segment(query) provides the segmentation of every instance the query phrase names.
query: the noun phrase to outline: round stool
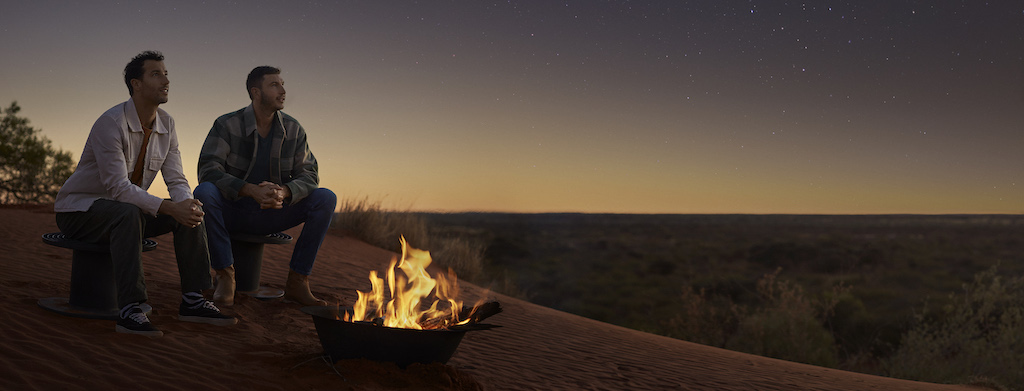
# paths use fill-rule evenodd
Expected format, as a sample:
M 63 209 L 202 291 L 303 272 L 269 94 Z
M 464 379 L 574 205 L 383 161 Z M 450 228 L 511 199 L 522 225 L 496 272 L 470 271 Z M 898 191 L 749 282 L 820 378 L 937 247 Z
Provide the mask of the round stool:
M 284 290 L 260 285 L 260 281 L 264 244 L 286 244 L 292 242 L 292 236 L 282 233 L 276 233 L 265 235 L 235 233 L 231 235 L 232 249 L 235 272 L 236 292 L 264 300 L 279 298 L 284 295 Z
M 72 250 L 72 267 L 69 298 L 55 297 L 41 299 L 36 303 L 41 307 L 64 315 L 85 318 L 114 320 L 119 319 L 116 284 L 114 280 L 113 265 L 108 244 L 83 242 L 71 239 L 60 232 L 42 234 L 43 243 Z M 142 252 L 154 250 L 158 244 L 155 240 L 146 238 L 142 244 Z M 152 307 L 144 303 L 141 307 L 148 316 Z

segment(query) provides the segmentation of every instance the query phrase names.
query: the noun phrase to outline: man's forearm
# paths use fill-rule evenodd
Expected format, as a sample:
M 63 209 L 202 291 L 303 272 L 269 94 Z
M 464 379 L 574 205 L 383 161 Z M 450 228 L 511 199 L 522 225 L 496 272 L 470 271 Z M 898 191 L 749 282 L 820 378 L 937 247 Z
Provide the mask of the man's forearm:
M 256 186 L 250 183 L 245 183 L 239 191 L 238 194 L 241 197 L 246 197 L 253 198 L 255 193 L 254 193 Z
M 166 215 L 170 215 L 171 209 L 174 205 L 172 201 L 168 200 L 162 200 L 158 208 L 157 213 L 158 214 Z

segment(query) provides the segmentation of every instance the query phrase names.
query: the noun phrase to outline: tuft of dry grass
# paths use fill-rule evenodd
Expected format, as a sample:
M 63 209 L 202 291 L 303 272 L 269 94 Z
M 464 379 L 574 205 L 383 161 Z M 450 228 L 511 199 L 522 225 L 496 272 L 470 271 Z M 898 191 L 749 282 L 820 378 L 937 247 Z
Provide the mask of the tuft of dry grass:
M 425 219 L 418 214 L 410 211 L 391 211 L 383 209 L 380 201 L 371 201 L 367 198 L 353 200 L 347 199 L 342 201 L 340 210 L 335 217 L 333 226 L 344 231 L 349 235 L 373 245 L 396 252 L 401 253 L 400 237 L 404 237 L 411 247 L 430 251 L 432 260 L 438 265 L 453 270 L 460 279 L 474 282 L 483 275 L 482 261 L 485 245 L 460 236 L 432 232 Z
M 483 244 L 471 241 L 466 238 L 460 237 L 435 237 L 431 236 L 431 257 L 437 262 L 455 271 L 459 278 L 469 281 L 475 281 L 483 275 L 483 270 L 482 259 L 485 248 Z
M 416 215 L 407 211 L 389 211 L 382 208 L 380 201 L 371 201 L 365 197 L 361 199 L 342 199 L 340 210 L 335 216 L 333 226 L 344 231 L 351 236 L 373 245 L 396 252 L 401 252 L 400 237 L 404 236 L 410 246 L 420 249 L 428 249 L 429 241 L 428 231 L 425 221 Z

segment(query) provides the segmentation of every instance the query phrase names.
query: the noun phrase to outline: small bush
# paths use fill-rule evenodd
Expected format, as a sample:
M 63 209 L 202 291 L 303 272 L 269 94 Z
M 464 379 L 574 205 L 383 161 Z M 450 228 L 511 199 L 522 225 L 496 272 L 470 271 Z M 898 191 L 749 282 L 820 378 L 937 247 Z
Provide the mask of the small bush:
M 704 288 L 697 290 L 691 287 L 685 287 L 681 297 L 683 304 L 679 314 L 669 320 L 665 335 L 675 338 L 716 347 L 724 347 L 728 338 L 734 334 L 738 323 L 738 317 L 739 307 L 722 296 L 710 296 Z
M 36 134 L 42 131 L 29 126 L 29 119 L 17 116 L 21 108 L 14 102 L 6 108 L 0 108 L 0 163 L 0 204 L 46 203 L 52 202 L 63 183 L 74 173 L 75 165 L 70 152 L 53 148 L 50 139 Z
M 849 370 L 859 370 L 863 366 L 875 366 L 871 357 L 878 353 L 873 349 L 877 344 L 879 337 L 878 322 L 862 300 L 849 292 L 845 292 L 834 296 L 835 304 L 831 315 L 828 319 L 828 324 L 837 343 L 840 348 L 840 354 L 845 362 L 842 368 Z
M 1024 332 L 1024 279 L 1017 277 L 1004 281 L 993 268 L 976 275 L 972 283 L 963 285 L 963 293 L 950 295 L 951 304 L 934 313 L 926 307 L 917 317 L 918 324 L 904 335 L 901 345 L 894 355 L 886 361 L 886 368 L 890 376 L 938 383 L 967 383 L 980 378 L 1011 385 L 1020 390 L 1024 383 Z
M 713 295 L 702 289 L 685 288 L 682 295 L 683 305 L 678 314 L 669 321 L 664 334 L 693 342 L 770 357 L 828 367 L 836 367 L 839 363 L 838 348 L 832 333 L 824 326 L 825 320 L 833 316 L 839 298 L 848 292 L 844 286 L 835 287 L 832 293 L 819 300 L 809 299 L 800 286 L 778 278 L 781 268 L 766 275 L 757 282 L 758 302 L 740 306 L 724 295 Z
M 834 303 L 819 304 L 814 302 L 805 296 L 801 287 L 777 278 L 781 269 L 777 269 L 774 273 L 768 274 L 758 282 L 757 288 L 764 304 L 740 320 L 737 332 L 726 344 L 726 348 L 770 357 L 828 367 L 836 367 L 838 363 L 837 347 L 833 336 L 823 325 L 823 320 L 834 307 Z

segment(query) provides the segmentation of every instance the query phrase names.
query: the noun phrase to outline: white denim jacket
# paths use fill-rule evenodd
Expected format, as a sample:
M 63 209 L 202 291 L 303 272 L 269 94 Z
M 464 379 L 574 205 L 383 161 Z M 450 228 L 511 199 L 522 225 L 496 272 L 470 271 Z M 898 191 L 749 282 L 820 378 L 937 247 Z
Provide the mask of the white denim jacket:
M 171 201 L 179 201 L 192 198 L 191 189 L 184 175 L 173 118 L 163 110 L 158 108 L 156 121 L 147 149 L 141 187 L 130 183 L 130 178 L 137 159 L 144 135 L 133 100 L 129 100 L 113 107 L 100 116 L 91 129 L 80 160 L 74 173 L 63 185 L 57 195 L 54 208 L 56 212 L 87 211 L 96 199 L 108 199 L 137 205 L 143 212 L 155 216 L 163 199 L 147 192 L 159 170 L 166 184 Z

